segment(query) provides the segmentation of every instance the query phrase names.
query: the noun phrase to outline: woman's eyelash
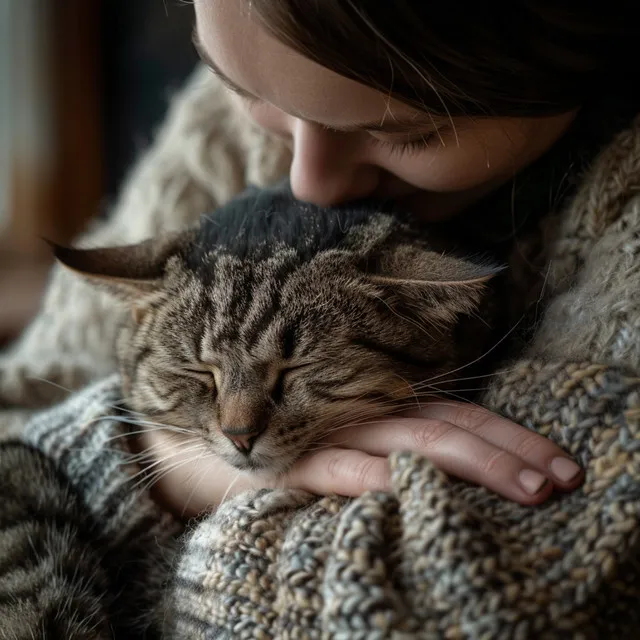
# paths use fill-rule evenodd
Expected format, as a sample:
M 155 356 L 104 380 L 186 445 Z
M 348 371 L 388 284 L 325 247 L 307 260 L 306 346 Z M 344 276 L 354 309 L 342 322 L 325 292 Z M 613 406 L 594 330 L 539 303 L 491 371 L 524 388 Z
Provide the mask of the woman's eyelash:
M 370 139 L 372 144 L 376 146 L 388 148 L 392 154 L 403 155 L 418 153 L 432 147 L 435 139 L 441 139 L 441 131 L 422 134 L 419 138 L 402 142 L 394 142 L 388 141 L 372 136 Z M 241 99 L 245 102 L 246 108 L 250 111 L 255 107 L 260 104 L 260 100 L 254 96 L 242 94 L 238 94 Z M 339 131 L 323 125 L 326 130 L 339 132 Z
M 374 137 L 370 139 L 375 146 L 383 147 L 389 149 L 392 154 L 403 155 L 408 155 L 418 153 L 428 148 L 432 148 L 434 140 L 440 137 L 439 133 L 432 132 L 424 135 L 417 139 L 409 140 L 402 142 L 393 142 L 384 140 Z

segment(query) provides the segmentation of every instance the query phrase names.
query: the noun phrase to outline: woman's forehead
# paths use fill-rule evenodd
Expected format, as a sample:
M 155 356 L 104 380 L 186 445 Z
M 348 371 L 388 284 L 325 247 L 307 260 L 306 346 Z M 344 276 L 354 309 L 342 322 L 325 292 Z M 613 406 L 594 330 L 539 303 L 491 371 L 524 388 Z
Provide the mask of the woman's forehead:
M 337 129 L 368 128 L 398 129 L 404 124 L 409 129 L 433 122 L 430 117 L 372 88 L 340 75 L 295 52 L 274 38 L 251 17 L 250 5 L 236 0 L 218 0 L 214 2 L 196 2 L 197 22 L 195 40 L 202 59 L 235 91 L 267 102 L 295 117 Z

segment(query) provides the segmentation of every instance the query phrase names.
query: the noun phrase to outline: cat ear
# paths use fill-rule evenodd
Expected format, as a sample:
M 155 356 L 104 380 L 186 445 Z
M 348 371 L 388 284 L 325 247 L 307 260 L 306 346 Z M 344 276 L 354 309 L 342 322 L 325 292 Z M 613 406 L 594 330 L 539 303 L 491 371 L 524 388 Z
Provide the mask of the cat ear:
M 494 264 L 477 262 L 449 255 L 444 255 L 415 245 L 404 245 L 377 258 L 374 265 L 369 264 L 367 268 L 371 282 L 384 288 L 390 297 L 396 297 L 413 306 L 429 308 L 429 313 L 437 313 L 444 319 L 450 319 L 461 313 L 468 313 L 474 310 L 480 302 L 488 282 L 505 268 Z
M 131 303 L 138 303 L 143 298 L 154 293 L 161 287 L 167 260 L 176 250 L 179 239 L 177 235 L 154 238 L 132 245 L 105 248 L 81 249 L 61 246 L 51 243 L 55 257 L 60 264 L 79 275 L 89 282 L 106 291 L 120 300 Z
M 440 253 L 412 245 L 402 245 L 376 259 L 374 268 L 375 272 L 371 277 L 378 282 L 391 281 L 398 283 L 421 285 L 432 285 L 438 287 L 456 286 L 465 287 L 481 287 L 505 268 L 493 264 L 478 262 Z

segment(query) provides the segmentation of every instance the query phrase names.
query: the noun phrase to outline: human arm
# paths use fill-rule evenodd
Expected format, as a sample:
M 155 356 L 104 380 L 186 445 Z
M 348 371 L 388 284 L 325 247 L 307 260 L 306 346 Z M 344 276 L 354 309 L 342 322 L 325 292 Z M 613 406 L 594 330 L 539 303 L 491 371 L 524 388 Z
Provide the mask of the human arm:
M 425 404 L 423 408 L 408 415 L 341 429 L 326 440 L 326 446 L 304 457 L 284 476 L 278 478 L 254 476 L 238 472 L 214 455 L 194 454 L 189 442 L 161 430 L 146 431 L 139 436 L 137 447 L 150 453 L 159 479 L 153 487 L 156 498 L 178 516 L 185 517 L 213 509 L 224 499 L 248 489 L 264 487 L 291 487 L 322 495 L 358 496 L 368 490 L 383 490 L 389 487 L 390 474 L 387 458 L 391 452 L 401 450 L 412 451 L 426 457 L 442 470 L 456 477 L 486 486 L 500 495 L 523 504 L 537 504 L 548 498 L 554 490 L 571 490 L 583 479 L 580 469 L 562 449 L 548 439 L 477 406 L 456 401 L 442 400 Z

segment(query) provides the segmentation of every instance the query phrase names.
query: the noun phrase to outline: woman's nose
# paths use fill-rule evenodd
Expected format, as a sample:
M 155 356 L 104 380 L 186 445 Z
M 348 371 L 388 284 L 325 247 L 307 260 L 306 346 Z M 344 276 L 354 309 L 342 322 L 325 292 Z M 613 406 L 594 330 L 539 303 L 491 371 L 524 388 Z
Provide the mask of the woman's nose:
M 329 206 L 365 197 L 371 194 L 378 186 L 380 169 L 362 161 L 358 142 L 354 134 L 331 131 L 324 129 L 320 126 L 300 120 L 296 120 L 293 133 L 293 160 L 290 172 L 290 181 L 293 194 L 300 200 L 313 203 L 319 206 Z

